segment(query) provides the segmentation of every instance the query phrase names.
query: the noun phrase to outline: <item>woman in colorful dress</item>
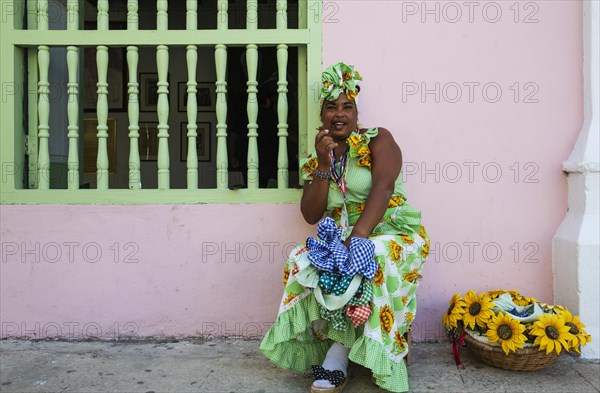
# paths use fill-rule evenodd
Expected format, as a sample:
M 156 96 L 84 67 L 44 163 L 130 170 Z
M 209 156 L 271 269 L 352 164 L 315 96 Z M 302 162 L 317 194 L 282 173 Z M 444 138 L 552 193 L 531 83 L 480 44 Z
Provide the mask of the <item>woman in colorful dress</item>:
M 277 319 L 262 341 L 260 349 L 272 362 L 281 367 L 298 371 L 312 370 L 315 380 L 310 388 L 312 393 L 339 392 L 347 385 L 347 365 L 350 360 L 370 369 L 378 386 L 390 391 L 403 392 L 408 390 L 407 372 L 404 360 L 409 351 L 405 335 L 415 317 L 416 307 L 416 291 L 422 267 L 429 250 L 429 240 L 420 218 L 420 213 L 406 204 L 401 172 L 402 158 L 401 151 L 390 132 L 384 128 L 359 128 L 357 104 L 361 75 L 351 66 L 339 62 L 322 73 L 323 88 L 321 94 L 321 126 L 315 140 L 315 155 L 303 161 L 302 174 L 305 181 L 300 210 L 308 224 L 318 224 L 318 238 L 310 238 L 292 251 L 284 267 L 284 291 Z

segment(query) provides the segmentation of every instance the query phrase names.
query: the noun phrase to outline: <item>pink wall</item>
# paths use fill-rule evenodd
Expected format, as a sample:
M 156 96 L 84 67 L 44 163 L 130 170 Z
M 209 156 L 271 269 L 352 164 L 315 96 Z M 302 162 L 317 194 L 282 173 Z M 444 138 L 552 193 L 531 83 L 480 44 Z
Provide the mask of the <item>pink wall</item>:
M 577 137 L 582 119 L 582 48 L 581 1 L 564 1 L 520 3 L 518 22 L 513 2 L 476 2 L 471 10 L 460 2 L 425 2 L 432 13 L 424 13 L 421 2 L 393 1 L 341 1 L 324 3 L 324 65 L 343 60 L 356 66 L 365 79 L 359 106 L 361 122 L 368 126 L 384 126 L 391 130 L 403 149 L 409 202 L 423 212 L 423 219 L 432 239 L 432 254 L 424 270 L 415 329 L 417 338 L 434 338 L 442 335 L 439 320 L 453 291 L 515 288 L 548 302 L 552 301 L 551 239 L 566 211 L 566 178 L 561 169 Z M 281 289 L 281 265 L 285 251 L 314 231 L 302 222 L 297 205 L 199 205 L 191 206 L 2 206 L 2 247 L 1 280 L 2 336 L 56 335 L 57 328 L 64 337 L 94 335 L 99 327 L 103 337 L 137 335 L 259 335 L 274 320 Z M 435 91 L 439 82 L 439 103 L 433 93 L 421 97 L 422 87 Z M 125 256 L 134 251 L 138 263 L 123 263 Z M 102 250 L 102 258 L 93 264 L 96 249 Z M 68 250 L 74 250 L 74 262 L 68 262 Z M 52 263 L 59 248 L 63 258 Z M 115 242 L 121 250 L 116 258 Z M 457 98 L 457 85 L 463 94 Z M 40 263 L 32 262 L 38 253 Z M 498 86 L 502 95 L 495 98 Z
M 64 336 L 85 337 L 93 335 L 100 328 L 106 338 L 136 334 L 145 336 L 216 335 L 260 335 L 274 321 L 282 286 L 282 262 L 299 240 L 305 239 L 312 229 L 306 225 L 300 225 L 302 218 L 296 205 L 275 205 L 262 209 L 252 205 L 66 206 L 2 206 L 2 263 L 1 282 L 2 334 L 30 336 L 37 334 L 55 336 L 58 328 Z

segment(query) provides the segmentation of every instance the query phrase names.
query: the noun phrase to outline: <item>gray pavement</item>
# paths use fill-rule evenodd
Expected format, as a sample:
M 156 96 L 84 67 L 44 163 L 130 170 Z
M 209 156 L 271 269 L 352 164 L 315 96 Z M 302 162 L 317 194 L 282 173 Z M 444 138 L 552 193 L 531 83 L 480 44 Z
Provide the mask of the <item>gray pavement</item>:
M 258 352 L 259 342 L 254 340 L 216 339 L 212 340 L 183 340 L 175 342 L 81 342 L 4 340 L 0 342 L 0 391 L 7 392 L 222 392 L 250 393 L 309 392 L 310 381 L 303 374 L 278 369 Z M 454 365 L 450 342 L 438 343 L 414 343 L 413 361 L 408 368 L 412 392 L 600 392 L 600 363 L 588 361 L 564 355 L 551 367 L 537 372 L 515 372 L 498 369 L 481 364 L 464 349 L 462 357 L 467 369 L 461 371 Z M 369 371 L 357 365 L 351 365 L 351 381 L 343 393 L 370 392 L 385 392 L 371 383 Z

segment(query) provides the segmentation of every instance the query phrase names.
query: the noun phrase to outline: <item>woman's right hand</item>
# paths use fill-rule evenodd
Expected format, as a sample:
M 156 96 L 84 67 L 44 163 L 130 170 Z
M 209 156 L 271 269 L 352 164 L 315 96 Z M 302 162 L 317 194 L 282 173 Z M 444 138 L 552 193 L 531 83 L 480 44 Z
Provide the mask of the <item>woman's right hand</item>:
M 306 221 L 310 224 L 316 224 L 323 216 L 327 207 L 327 202 L 329 186 L 329 180 L 325 179 L 315 179 L 314 181 L 305 181 L 304 189 L 301 201 L 301 211 Z M 333 141 L 332 137 L 328 135 L 329 131 L 321 127 L 315 138 L 315 149 L 318 161 L 317 171 L 324 173 L 330 173 L 331 167 L 331 163 L 330 152 L 339 145 Z
M 329 172 L 331 164 L 330 152 L 339 145 L 335 142 L 334 142 L 332 137 L 328 135 L 329 130 L 320 127 L 318 132 L 315 138 L 315 149 L 319 163 L 318 170 L 322 172 Z

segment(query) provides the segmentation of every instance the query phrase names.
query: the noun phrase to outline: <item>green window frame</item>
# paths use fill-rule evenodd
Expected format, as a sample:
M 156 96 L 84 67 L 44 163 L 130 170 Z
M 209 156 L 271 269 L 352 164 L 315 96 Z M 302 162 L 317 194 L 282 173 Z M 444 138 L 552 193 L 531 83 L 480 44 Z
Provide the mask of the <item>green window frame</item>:
M 26 86 L 40 86 L 39 55 L 45 56 L 45 48 L 57 46 L 82 48 L 103 46 L 156 47 L 160 46 L 169 47 L 179 46 L 214 47 L 216 52 L 229 46 L 268 45 L 284 48 L 293 46 L 298 48 L 298 103 L 299 157 L 305 156 L 313 150 L 312 143 L 318 123 L 320 75 L 322 63 L 322 0 L 298 0 L 298 29 L 289 29 L 282 24 L 275 29 L 259 29 L 248 24 L 247 29 L 227 29 L 227 23 L 219 22 L 217 29 L 206 29 L 190 32 L 190 24 L 186 30 L 169 30 L 164 22 L 161 29 L 161 18 L 165 18 L 166 0 L 147 2 L 128 0 L 128 5 L 151 7 L 157 12 L 157 30 L 114 30 L 98 31 L 104 22 L 108 23 L 108 17 L 98 14 L 98 30 L 88 31 L 75 28 L 64 30 L 48 30 L 47 18 L 44 26 L 44 14 L 48 8 L 48 0 L 0 0 L 3 21 L 0 25 L 0 83 L 2 90 L 0 110 L 0 159 L 1 163 L 0 204 L 137 204 L 298 203 L 302 190 L 282 186 L 276 189 L 260 188 L 227 189 L 227 183 L 220 182 L 215 189 L 202 188 L 172 189 L 164 183 L 156 189 L 84 189 L 78 186 L 67 189 L 51 189 L 41 186 L 37 181 L 44 167 L 38 164 L 38 159 L 47 160 L 40 153 L 47 142 L 40 139 L 40 118 L 46 110 L 37 106 L 42 93 L 32 93 Z M 285 0 L 276 0 L 278 21 L 283 17 L 287 5 Z M 75 5 L 82 9 L 82 0 L 67 0 L 69 12 L 77 13 Z M 214 0 L 220 12 L 227 11 L 227 0 Z M 78 138 L 82 138 L 83 118 L 78 116 Z M 257 6 L 257 0 L 248 0 L 249 10 Z M 220 171 L 228 169 L 217 165 L 217 177 Z M 100 7 L 110 1 L 97 0 Z M 69 131 L 50 129 L 49 133 Z M 27 165 L 25 158 L 26 154 L 29 158 Z

